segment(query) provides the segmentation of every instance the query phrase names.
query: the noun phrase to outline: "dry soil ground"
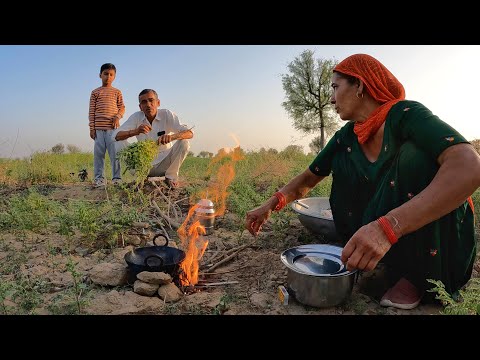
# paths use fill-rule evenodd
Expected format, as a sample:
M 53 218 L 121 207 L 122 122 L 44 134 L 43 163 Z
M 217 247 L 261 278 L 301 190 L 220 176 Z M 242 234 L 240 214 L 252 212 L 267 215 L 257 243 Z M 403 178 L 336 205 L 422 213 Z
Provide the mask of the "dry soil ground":
M 289 247 L 301 245 L 310 235 L 298 221 L 291 221 L 288 233 L 277 233 L 268 224 L 256 240 L 248 232 L 239 230 L 238 224 L 243 221 L 229 212 L 216 219 L 214 231 L 208 237 L 208 247 L 200 263 L 200 282 L 196 288 L 182 289 L 185 294 L 176 302 L 165 302 L 155 295 L 151 298 L 135 294 L 131 285 L 105 286 L 92 283 L 90 271 L 100 264 L 119 264 L 126 267 L 123 255 L 136 246 L 127 243 L 136 239 L 145 242 L 153 237 L 155 229 L 147 229 L 139 237 L 137 229 L 132 229 L 125 245 L 109 249 L 90 249 L 82 247 L 80 237 L 68 240 L 57 233 L 0 233 L 0 261 L 5 262 L 24 256 L 17 269 L 25 277 L 41 280 L 41 300 L 32 313 L 37 314 L 67 313 L 72 307 L 71 287 L 73 279 L 66 266 L 69 257 L 75 262 L 77 271 L 82 274 L 82 281 L 89 286 L 82 294 L 83 303 L 81 313 L 88 314 L 155 314 L 184 315 L 188 314 L 261 315 L 436 315 L 443 308 L 437 304 L 422 304 L 412 311 L 381 307 L 378 302 L 387 287 L 385 273 L 381 267 L 369 273 L 363 273 L 355 284 L 350 298 L 344 304 L 329 308 L 314 308 L 300 304 L 292 296 L 287 306 L 281 303 L 278 294 L 278 285 L 286 285 L 287 270 L 280 260 L 280 254 Z M 105 190 L 92 190 L 89 185 L 81 183 L 47 188 L 44 193 L 50 198 L 64 201 L 70 198 L 96 201 L 105 197 Z M 250 244 L 209 274 L 205 274 L 209 265 L 217 263 L 233 249 L 245 244 Z M 7 299 L 4 303 L 10 313 L 18 313 L 20 308 L 19 300 Z M 2 196 L 8 196 L 20 190 L 15 188 L 2 189 Z M 1 274 L 2 280 L 14 280 L 13 271 Z M 174 198 L 186 198 L 184 190 L 175 190 Z M 168 230 L 172 240 L 179 240 L 176 231 Z M 480 265 L 478 260 L 474 272 L 475 277 L 479 276 Z M 182 208 L 188 209 L 188 201 Z M 70 308 L 65 305 L 70 302 Z

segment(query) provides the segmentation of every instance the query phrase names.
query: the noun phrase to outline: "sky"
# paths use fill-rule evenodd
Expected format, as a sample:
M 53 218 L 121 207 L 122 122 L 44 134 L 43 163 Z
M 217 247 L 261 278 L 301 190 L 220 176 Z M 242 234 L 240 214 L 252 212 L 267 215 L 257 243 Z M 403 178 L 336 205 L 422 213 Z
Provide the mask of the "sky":
M 115 64 L 118 73 L 112 85 L 122 91 L 126 108 L 121 124 L 132 114 L 138 110 L 138 93 L 145 88 L 155 88 L 161 101 L 160 107 L 169 109 L 178 115 L 180 122 L 194 128 L 194 138 L 190 140 L 191 150 L 196 155 L 201 151 L 217 152 L 220 148 L 240 146 L 245 150 L 257 151 L 261 148 L 282 150 L 289 145 L 300 145 L 308 154 L 312 135 L 306 136 L 293 128 L 292 121 L 281 104 L 286 100 L 280 77 L 288 72 L 287 65 L 305 50 L 312 50 L 316 58 L 340 60 L 355 53 L 366 53 L 381 61 L 405 87 L 407 99 L 419 101 L 469 140 L 480 139 L 480 126 L 476 106 L 480 101 L 478 90 L 480 74 L 473 70 L 480 62 L 480 45 L 149 45 L 0 45 L 0 158 L 27 158 L 36 151 L 49 150 L 58 143 L 75 145 L 83 151 L 93 152 L 93 140 L 89 138 L 88 109 L 91 90 L 101 86 L 99 75 L 101 64 L 109 62 Z

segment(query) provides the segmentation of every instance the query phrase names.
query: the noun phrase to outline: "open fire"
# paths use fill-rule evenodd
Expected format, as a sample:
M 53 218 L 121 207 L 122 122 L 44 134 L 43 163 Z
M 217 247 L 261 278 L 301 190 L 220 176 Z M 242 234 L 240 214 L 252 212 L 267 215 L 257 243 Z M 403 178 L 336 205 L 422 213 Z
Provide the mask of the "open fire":
M 196 211 L 200 204 L 196 202 L 190 209 L 185 220 L 176 232 L 178 234 L 187 255 L 181 265 L 180 285 L 185 286 L 189 286 L 196 285 L 199 280 L 199 263 L 208 245 L 207 232 L 205 228 L 201 223 L 200 219 Z M 217 169 L 215 174 L 206 189 L 202 190 L 199 195 L 202 200 L 210 200 L 214 204 L 216 208 L 213 214 L 213 218 L 223 215 L 226 209 L 226 201 L 228 194 L 227 189 L 235 175 L 234 167 L 236 162 L 243 158 L 242 150 L 237 146 L 228 152 L 223 149 L 217 153 L 210 163 L 207 174 L 210 174 Z

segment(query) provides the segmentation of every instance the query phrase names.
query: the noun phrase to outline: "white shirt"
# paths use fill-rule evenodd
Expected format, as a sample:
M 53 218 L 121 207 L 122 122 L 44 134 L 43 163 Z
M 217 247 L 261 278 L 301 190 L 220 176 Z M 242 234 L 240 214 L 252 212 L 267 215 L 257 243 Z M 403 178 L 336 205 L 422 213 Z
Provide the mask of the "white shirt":
M 153 128 L 149 133 L 145 134 L 142 133 L 136 136 L 137 141 L 140 141 L 150 139 L 157 141 L 159 136 L 157 134 L 161 131 L 165 131 L 165 134 L 170 134 L 190 129 L 185 125 L 180 123 L 176 114 L 167 109 L 158 109 L 155 117 L 151 125 L 150 123 L 142 111 L 134 112 L 127 120 L 127 121 L 114 131 L 112 135 L 114 140 L 119 131 L 124 131 L 135 130 L 142 124 L 148 124 Z M 152 166 L 162 161 L 167 155 L 169 150 L 172 146 L 172 142 L 164 145 L 162 144 L 159 145 L 159 152 L 152 162 Z

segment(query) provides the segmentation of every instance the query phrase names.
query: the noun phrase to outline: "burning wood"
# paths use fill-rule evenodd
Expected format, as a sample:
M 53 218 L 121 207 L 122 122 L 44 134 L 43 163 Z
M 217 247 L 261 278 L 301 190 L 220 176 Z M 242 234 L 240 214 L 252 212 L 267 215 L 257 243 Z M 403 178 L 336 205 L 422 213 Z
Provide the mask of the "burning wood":
M 185 286 L 190 285 L 195 285 L 198 283 L 199 263 L 208 245 L 208 239 L 204 236 L 207 232 L 204 225 L 201 224 L 195 211 L 200 204 L 195 204 L 189 210 L 186 218 L 182 225 L 178 228 L 177 232 L 186 251 L 186 257 L 181 265 L 184 275 L 181 279 L 181 284 Z M 212 159 L 208 173 L 214 168 L 213 166 L 217 167 L 221 160 L 227 156 L 230 157 L 231 161 L 224 161 L 218 168 L 216 176 L 213 176 L 209 185 L 205 190 L 200 192 L 200 198 L 209 200 L 217 207 L 213 215 L 214 218 L 224 214 L 226 207 L 227 189 L 233 179 L 235 174 L 234 167 L 235 162 L 239 160 L 243 157 L 240 147 L 236 147 L 233 151 L 228 154 L 224 153 L 218 154 Z

